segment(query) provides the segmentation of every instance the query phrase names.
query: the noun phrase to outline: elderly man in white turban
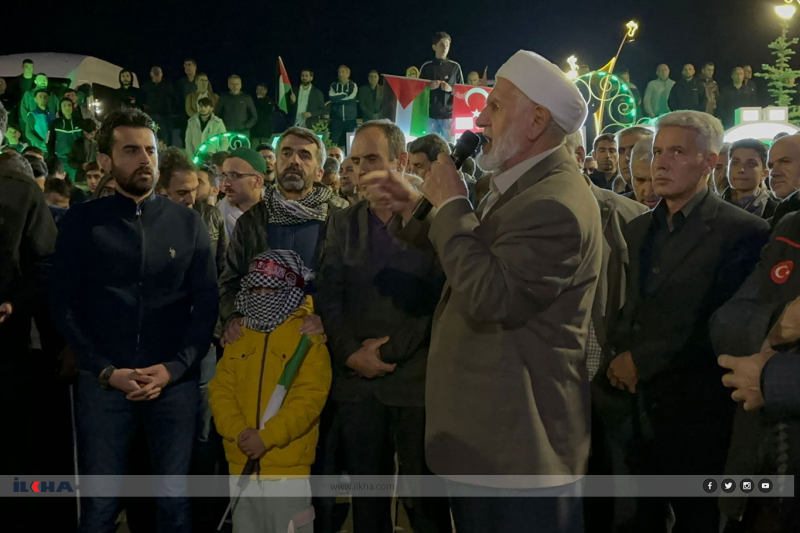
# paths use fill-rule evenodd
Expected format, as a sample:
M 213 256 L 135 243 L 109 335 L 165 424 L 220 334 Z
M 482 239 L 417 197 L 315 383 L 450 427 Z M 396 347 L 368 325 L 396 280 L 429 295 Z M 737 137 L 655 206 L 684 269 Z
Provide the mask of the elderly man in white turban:
M 458 533 L 578 532 L 583 531 L 582 502 L 579 497 L 590 448 L 589 415 L 590 402 L 585 353 L 589 321 L 601 264 L 602 235 L 599 208 L 572 154 L 564 146 L 565 136 L 581 128 L 588 112 L 579 91 L 557 66 L 533 52 L 519 51 L 497 72 L 497 82 L 477 123 L 489 141 L 477 160 L 482 169 L 493 172 L 489 194 L 474 208 L 467 199 L 467 189 L 449 157 L 441 155 L 426 176 L 421 194 L 396 173 L 382 172 L 362 177 L 367 196 L 391 207 L 397 214 L 393 222 L 397 236 L 417 245 L 425 244 L 425 234 L 437 253 L 448 280 L 434 319 L 428 362 L 426 392 L 426 457 L 431 471 L 446 478 Z M 426 217 L 413 214 L 423 195 L 436 207 Z

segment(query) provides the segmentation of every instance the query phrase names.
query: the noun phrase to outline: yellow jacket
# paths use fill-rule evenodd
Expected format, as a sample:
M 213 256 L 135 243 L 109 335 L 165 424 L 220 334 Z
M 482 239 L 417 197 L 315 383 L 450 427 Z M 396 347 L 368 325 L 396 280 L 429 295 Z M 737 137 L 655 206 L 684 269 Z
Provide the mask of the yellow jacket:
M 209 384 L 210 402 L 217 430 L 224 439 L 224 446 L 231 474 L 240 475 L 248 458 L 238 448 L 237 439 L 245 429 L 256 428 L 287 362 L 293 355 L 301 337 L 299 330 L 305 316 L 313 312 L 311 299 L 307 298 L 303 306 L 269 335 L 243 328 L 243 338 L 225 348 L 224 354 L 217 366 L 216 375 Z M 319 430 L 319 417 L 327 398 L 331 383 L 331 366 L 329 353 L 322 337 L 314 335 L 310 349 L 291 386 L 278 413 L 268 421 L 259 434 L 268 451 L 260 460 L 260 475 L 265 476 L 308 476 L 314 459 Z

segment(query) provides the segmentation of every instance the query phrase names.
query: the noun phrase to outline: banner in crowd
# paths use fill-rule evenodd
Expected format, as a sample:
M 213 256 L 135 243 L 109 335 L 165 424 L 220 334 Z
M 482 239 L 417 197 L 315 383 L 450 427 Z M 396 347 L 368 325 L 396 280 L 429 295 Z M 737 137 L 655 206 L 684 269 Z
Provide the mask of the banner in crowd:
M 396 123 L 406 134 L 415 137 L 420 137 L 427 134 L 428 125 L 430 93 L 430 80 L 403 77 L 399 76 L 384 75 L 386 86 L 391 90 L 385 90 L 383 108 L 384 116 Z
M 475 126 L 475 122 L 485 106 L 489 95 L 493 91 L 491 87 L 465 85 L 456 84 L 453 88 L 453 136 L 456 138 L 466 131 L 472 131 L 477 132 L 482 129 Z

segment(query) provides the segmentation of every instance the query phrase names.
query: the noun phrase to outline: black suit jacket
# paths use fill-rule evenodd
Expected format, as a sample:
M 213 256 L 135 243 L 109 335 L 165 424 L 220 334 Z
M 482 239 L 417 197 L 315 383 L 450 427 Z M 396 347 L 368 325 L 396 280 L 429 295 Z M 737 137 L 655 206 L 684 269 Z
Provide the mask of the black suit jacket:
M 796 247 L 800 238 L 800 217 L 789 213 L 775 230 L 769 243 L 763 250 L 761 263 L 734 296 L 716 312 L 711 322 L 711 335 L 718 355 L 749 356 L 760 351 L 765 339 L 787 304 L 800 295 L 800 277 L 790 270 L 786 280 L 775 276 L 778 267 L 788 261 L 797 262 L 800 258 L 800 250 Z M 799 371 L 784 365 L 780 361 L 797 361 L 800 354 L 796 345 L 787 353 L 772 358 L 762 372 L 762 388 L 767 406 L 757 411 L 745 411 L 740 405 L 735 416 L 732 439 L 725 470 L 726 474 L 750 477 L 759 474 L 775 474 L 775 445 L 766 448 L 770 460 L 766 466 L 759 449 L 769 441 L 776 442 L 775 428 L 779 422 L 785 423 L 789 450 L 800 450 L 800 413 L 782 408 L 787 404 L 775 405 L 774 398 L 791 398 L 791 394 L 775 394 L 778 388 L 799 397 L 793 383 Z M 741 521 L 746 511 L 747 495 L 739 497 L 720 498 L 719 505 L 724 515 L 733 521 Z M 800 455 L 791 452 L 786 459 L 788 468 L 787 474 L 796 476 L 800 471 Z M 781 365 L 778 372 L 767 371 L 768 367 L 777 363 Z M 785 531 L 796 531 L 798 526 L 785 523 Z
M 325 105 L 325 98 L 323 92 L 312 85 L 309 96 L 306 111 L 312 114 L 305 122 L 307 128 L 311 129 L 314 123 L 318 122 L 322 116 L 326 114 L 328 110 Z M 298 103 L 296 100 L 293 104 L 289 99 L 288 118 L 289 116 L 289 126 L 293 126 L 297 111 Z M 299 94 L 300 86 L 293 89 L 295 96 L 299 99 Z
M 731 298 L 757 264 L 760 252 L 769 237 L 768 222 L 735 207 L 710 192 L 687 218 L 679 236 L 679 245 L 674 254 L 663 258 L 658 275 L 659 279 L 653 295 L 644 295 L 642 284 L 642 252 L 654 221 L 653 212 L 647 213 L 631 222 L 625 232 L 631 256 L 628 295 L 611 356 L 630 350 L 641 377 L 636 394 L 643 393 L 645 409 L 665 397 L 686 394 L 688 400 L 695 396 L 695 385 L 719 394 L 711 398 L 727 399 L 728 395 L 720 380 L 723 371 L 717 366 L 709 331 L 709 319 L 718 308 Z
M 316 307 L 323 321 L 333 362 L 333 382 L 331 396 L 337 401 L 359 402 L 373 395 L 383 404 L 395 406 L 423 406 L 426 368 L 433 317 L 445 279 L 432 244 L 418 250 L 397 239 L 390 255 L 374 263 L 369 244 L 369 213 L 367 201 L 363 201 L 344 210 L 332 214 L 329 219 L 321 262 Z M 390 364 L 397 363 L 395 371 L 371 380 L 357 376 L 346 364 L 348 357 L 360 349 L 364 340 L 390 336 L 389 342 L 380 348 L 382 360 Z

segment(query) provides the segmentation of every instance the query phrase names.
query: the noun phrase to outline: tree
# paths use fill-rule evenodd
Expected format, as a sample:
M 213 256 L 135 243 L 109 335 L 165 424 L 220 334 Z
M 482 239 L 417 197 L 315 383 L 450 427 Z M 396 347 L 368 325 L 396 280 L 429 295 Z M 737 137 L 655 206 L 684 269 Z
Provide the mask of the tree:
M 798 38 L 787 39 L 788 27 L 788 20 L 781 20 L 781 34 L 777 39 L 768 45 L 776 59 L 774 65 L 762 64 L 762 71 L 754 75 L 768 80 L 768 91 L 773 99 L 776 106 L 790 108 L 790 118 L 795 119 L 800 118 L 800 107 L 792 105 L 793 95 L 797 93 L 796 86 L 796 81 L 800 76 L 800 70 L 792 69 L 789 64 L 791 57 L 796 53 L 792 47 L 800 42 Z

